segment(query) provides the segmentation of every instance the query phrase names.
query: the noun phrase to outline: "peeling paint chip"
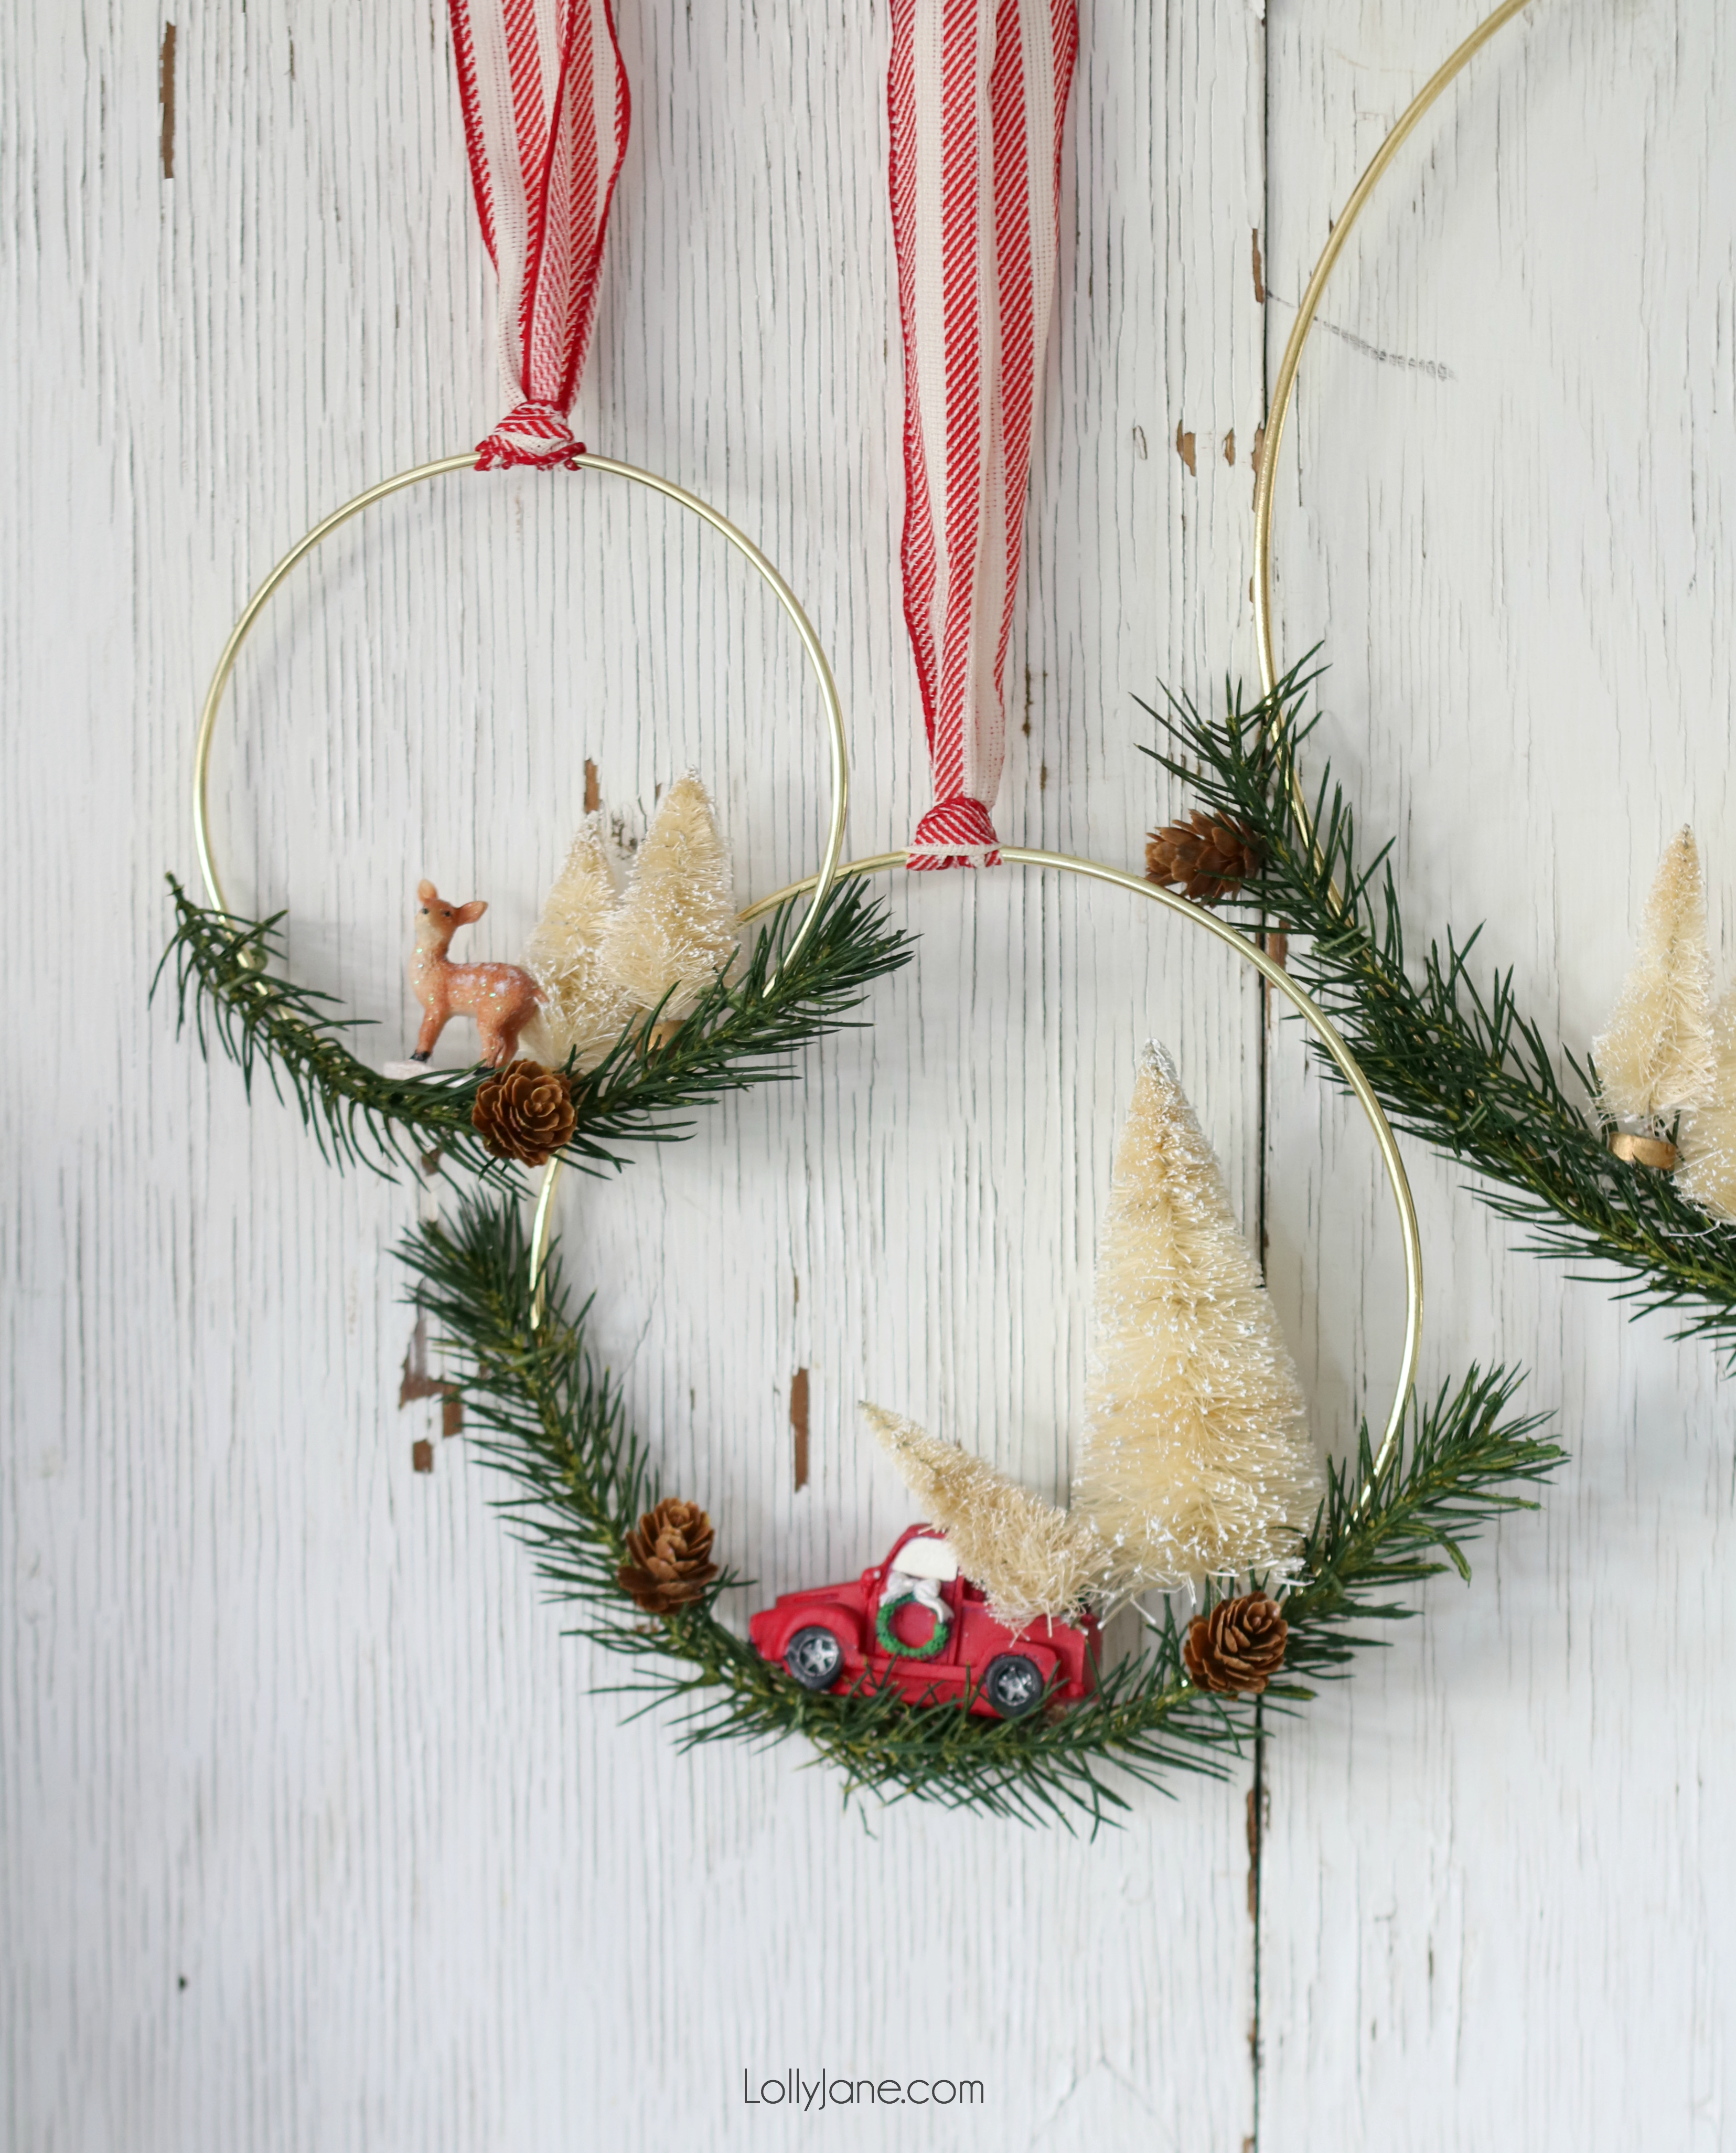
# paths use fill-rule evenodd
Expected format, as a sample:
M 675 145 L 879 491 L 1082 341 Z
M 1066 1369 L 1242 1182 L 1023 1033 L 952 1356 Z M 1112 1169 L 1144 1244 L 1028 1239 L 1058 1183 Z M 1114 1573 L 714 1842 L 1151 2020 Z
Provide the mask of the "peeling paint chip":
M 431 1440 L 422 1438 L 415 1441 L 412 1447 L 413 1469 L 419 1474 L 431 1474 L 434 1468 L 434 1447 Z
M 425 1318 L 419 1316 L 404 1362 L 398 1395 L 399 1410 L 416 1401 L 437 1398 L 441 1401 L 441 1426 L 443 1436 L 450 1438 L 462 1432 L 462 1402 L 457 1387 L 449 1381 L 431 1375 L 428 1370 Z
M 791 1384 L 789 1416 L 793 1436 L 794 1489 L 799 1492 L 807 1485 L 809 1479 L 809 1435 L 810 1432 L 809 1371 L 805 1367 L 796 1370 Z
M 600 787 L 597 766 L 594 761 L 588 758 L 584 762 L 585 781 L 583 802 L 585 813 L 589 814 L 598 811 L 601 803 Z
M 1192 431 L 1185 432 L 1179 420 L 1175 440 L 1178 454 L 1190 474 L 1196 476 L 1195 446 L 1195 435 Z
M 160 114 L 160 155 L 163 178 L 174 178 L 176 89 L 175 85 L 176 27 L 172 22 L 165 23 L 160 49 L 159 84 Z
M 399 1410 L 416 1401 L 444 1396 L 448 1387 L 442 1379 L 429 1375 L 427 1365 L 426 1318 L 419 1315 L 403 1364 L 398 1396 Z

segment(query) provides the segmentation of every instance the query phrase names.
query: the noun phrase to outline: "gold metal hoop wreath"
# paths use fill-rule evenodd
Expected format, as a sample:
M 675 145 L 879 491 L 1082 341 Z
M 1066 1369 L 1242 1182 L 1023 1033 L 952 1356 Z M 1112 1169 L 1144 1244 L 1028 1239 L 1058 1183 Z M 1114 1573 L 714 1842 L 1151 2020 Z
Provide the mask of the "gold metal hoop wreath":
M 632 1521 L 656 1480 L 643 1447 L 623 1427 L 617 1396 L 585 1357 L 581 1317 L 567 1309 L 552 1255 L 552 1205 L 561 1165 L 549 1158 L 527 1234 L 516 1202 L 466 1203 L 454 1223 L 428 1222 L 403 1245 L 424 1311 L 436 1309 L 485 1429 L 541 1429 L 511 1470 L 573 1521 L 550 1527 L 548 1544 L 566 1549 L 551 1575 L 587 1592 L 625 1590 L 647 1527 L 673 1509 L 711 1545 L 706 1514 L 674 1499 Z M 1058 1733 L 1043 1714 L 986 1722 L 969 1712 L 932 1735 L 891 1716 L 892 1694 L 808 1698 L 806 1685 L 774 1671 L 702 1601 L 674 1617 L 664 1646 L 701 1671 L 658 1687 L 715 1686 L 723 1720 L 709 1730 L 769 1738 L 799 1730 L 845 1766 L 852 1784 L 925 1789 L 944 1800 L 1034 1819 L 1075 1804 L 1099 1821 L 1122 1800 L 1096 1776 L 1092 1759 L 1151 1779 L 1173 1755 L 1168 1728 L 1185 1718 L 1204 1757 L 1242 1740 L 1241 1722 L 1183 1673 L 1170 1615 L 1155 1660 L 1134 1656 L 1099 1675 L 1090 1705 L 1075 1707 Z M 1007 866 L 1081 877 L 1151 903 L 1226 947 L 1291 1007 L 1330 1059 L 1373 1130 L 1399 1223 L 1406 1301 L 1399 1367 L 1378 1447 L 1364 1432 L 1356 1458 L 1334 1475 L 1327 1504 L 1334 1531 L 1377 1511 L 1381 1493 L 1399 1471 L 1419 1346 L 1423 1299 L 1420 1241 L 1413 1200 L 1393 1132 L 1366 1077 L 1324 1010 L 1264 949 L 1205 909 L 1120 868 L 1057 853 L 1003 847 Z M 279 586 L 329 536 L 368 506 L 419 482 L 473 467 L 466 455 L 423 465 L 369 488 L 313 528 L 281 559 L 254 593 L 226 643 L 199 716 L 192 797 L 200 863 L 211 906 L 190 928 L 216 951 L 219 1035 L 245 1070 L 256 1013 L 274 993 L 297 1039 L 322 1021 L 289 983 L 264 976 L 263 941 L 271 924 L 240 922 L 227 912 L 212 842 L 206 792 L 216 725 L 241 649 Z M 906 865 L 902 850 L 842 863 L 849 775 L 841 709 L 829 662 L 802 608 L 777 570 L 736 527 L 683 488 L 631 466 L 587 456 L 579 467 L 648 487 L 707 522 L 755 568 L 794 624 L 822 693 L 829 738 L 833 799 L 820 870 L 747 907 L 741 926 L 808 901 L 788 944 L 759 944 L 754 976 L 769 996 L 815 939 L 835 886 Z M 343 1085 L 302 1068 L 293 1079 L 305 1112 L 316 1092 L 329 1111 Z M 621 1650 L 652 1651 L 659 1633 L 617 1627 L 598 1634 Z M 637 1054 L 624 1036 L 614 1052 L 630 1098 Z M 516 1313 L 500 1318 L 500 1281 L 516 1276 Z M 1451 1412 L 1485 1411 L 1474 1380 Z M 605 1113 L 616 1082 L 614 1058 L 600 1071 Z M 855 975 L 861 983 L 902 958 L 877 956 Z M 509 1326 L 486 1346 L 478 1328 L 500 1320 Z M 417 1127 L 452 1104 L 409 1112 Z M 485 1316 L 473 1288 L 487 1275 Z M 508 1445 L 486 1444 L 498 1466 Z

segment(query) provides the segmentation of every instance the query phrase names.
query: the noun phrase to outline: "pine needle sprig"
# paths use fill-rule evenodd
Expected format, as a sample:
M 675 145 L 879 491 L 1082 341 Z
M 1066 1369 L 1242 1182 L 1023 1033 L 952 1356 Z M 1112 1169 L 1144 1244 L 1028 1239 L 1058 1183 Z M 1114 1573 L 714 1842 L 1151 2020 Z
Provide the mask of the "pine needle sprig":
M 362 1164 L 387 1173 L 418 1166 L 429 1152 L 487 1180 L 511 1182 L 511 1172 L 488 1153 L 471 1125 L 476 1091 L 493 1072 L 485 1066 L 404 1079 L 387 1076 L 354 1054 L 347 1037 L 360 1021 L 337 1016 L 335 998 L 297 985 L 272 968 L 282 954 L 281 913 L 256 923 L 201 907 L 170 877 L 177 924 L 157 975 L 173 965 L 178 1029 L 191 1026 L 202 1055 L 216 1048 L 238 1066 L 250 1096 L 256 1071 L 264 1069 L 280 1099 L 292 1100 L 326 1158 L 336 1165 Z M 909 962 L 913 944 L 856 883 L 834 889 L 802 949 L 784 962 L 799 910 L 796 901 L 779 908 L 757 934 L 738 971 L 711 985 L 669 1044 L 647 1045 L 662 1010 L 634 1020 L 596 1068 L 573 1077 L 576 1133 L 561 1156 L 582 1170 L 598 1172 L 625 1163 L 615 1147 L 632 1141 L 679 1141 L 693 1131 L 689 1111 L 728 1092 L 794 1076 L 798 1050 L 855 1021 L 850 1015 L 876 980 Z
M 1311 676 L 1297 669 L 1254 705 L 1231 687 L 1221 722 L 1211 722 L 1183 697 L 1150 714 L 1166 730 L 1169 749 L 1141 750 L 1189 786 L 1204 807 L 1246 827 L 1256 840 L 1261 865 L 1225 905 L 1249 930 L 1280 924 L 1288 940 L 1287 966 L 1331 1016 L 1396 1127 L 1419 1137 L 1482 1177 L 1475 1194 L 1495 1214 L 1522 1228 L 1524 1250 L 1617 1277 L 1617 1297 L 1677 1316 L 1677 1337 L 1706 1336 L 1736 1365 L 1736 1237 L 1716 1229 L 1680 1194 L 1673 1178 L 1622 1160 L 1608 1146 L 1614 1123 L 1601 1117 L 1596 1068 L 1551 1042 L 1515 995 L 1513 970 L 1473 970 L 1482 927 L 1460 936 L 1449 928 L 1412 960 L 1388 842 L 1366 856 L 1352 805 L 1326 766 L 1311 795 L 1301 793 L 1297 759 L 1320 720 L 1301 715 Z M 1292 804 L 1312 797 L 1309 832 Z M 1317 1046 L 1318 1064 L 1337 1082 L 1341 1072 Z
M 435 1148 L 480 1174 L 500 1173 L 470 1127 L 471 1107 L 486 1068 L 403 1079 L 387 1078 L 353 1054 L 344 1036 L 367 1021 L 335 1017 L 336 998 L 297 985 L 271 969 L 282 954 L 282 911 L 256 923 L 198 906 L 173 875 L 168 877 L 177 924 L 152 985 L 152 994 L 172 963 L 178 1032 L 191 1026 L 201 1056 L 209 1060 L 213 1046 L 237 1066 L 250 1098 L 256 1073 L 263 1067 L 279 1100 L 292 1100 L 324 1157 L 334 1165 L 363 1164 L 384 1173 L 415 1165 L 419 1155 Z
M 796 1051 L 817 1039 L 863 1021 L 850 1015 L 876 980 L 910 962 L 914 939 L 886 925 L 885 907 L 854 880 L 834 888 L 802 949 L 787 964 L 783 954 L 804 903 L 798 898 L 782 905 L 761 929 L 741 965 L 708 988 L 671 1041 L 647 1054 L 642 1040 L 662 1017 L 662 1005 L 629 1026 L 602 1062 L 576 1078 L 572 1095 L 585 1157 L 601 1163 L 621 1163 L 605 1147 L 614 1143 L 679 1139 L 693 1124 L 670 1117 L 723 1094 L 793 1076 Z
M 545 1269 L 542 1321 L 534 1324 L 530 1248 L 520 1206 L 465 1199 L 454 1226 L 424 1221 L 402 1251 L 414 1271 L 416 1306 L 459 1362 L 467 1433 L 480 1457 L 510 1474 L 525 1491 L 499 1504 L 536 1555 L 541 1570 L 564 1599 L 619 1606 L 614 1573 L 627 1556 L 627 1535 L 641 1513 L 658 1499 L 644 1447 L 628 1428 L 619 1389 L 582 1351 L 581 1334 L 588 1304 L 571 1317 L 558 1246 L 551 1249 Z
M 1343 1672 L 1355 1649 L 1390 1641 L 1351 1635 L 1343 1626 L 1356 1621 L 1406 1621 L 1416 1610 L 1384 1596 L 1452 1569 L 1468 1584 L 1472 1575 L 1464 1546 L 1506 1512 L 1538 1507 L 1525 1490 L 1546 1481 L 1566 1458 L 1560 1447 L 1540 1436 L 1543 1416 L 1507 1417 L 1519 1379 L 1501 1368 L 1485 1374 L 1473 1367 L 1454 1392 L 1444 1385 L 1429 1407 L 1410 1402 L 1404 1438 L 1378 1471 L 1367 1423 L 1362 1423 L 1355 1458 L 1330 1463 L 1327 1494 L 1300 1558 L 1300 1581 L 1283 1601 L 1293 1639 L 1286 1662 L 1286 1675 L 1324 1678 Z
M 556 1250 L 545 1273 L 542 1320 L 534 1325 L 530 1246 L 519 1206 L 480 1194 L 465 1199 L 451 1223 L 424 1222 L 403 1245 L 417 1304 L 438 1332 L 465 1402 L 466 1431 L 511 1491 L 497 1500 L 556 1599 L 574 1610 L 578 1634 L 627 1662 L 629 1677 L 614 1687 L 642 1711 L 671 1710 L 684 1749 L 733 1738 L 767 1744 L 799 1737 L 840 1774 L 845 1793 L 1092 1830 L 1125 1816 L 1134 1786 L 1164 1787 L 1182 1772 L 1222 1778 L 1254 1738 L 1255 1701 L 1202 1692 L 1185 1678 L 1180 1626 L 1166 1609 L 1149 1648 L 1103 1670 L 1094 1694 L 1073 1708 L 1002 1721 L 964 1711 L 956 1702 L 908 1704 L 888 1687 L 816 1696 L 801 1688 L 718 1617 L 718 1600 L 746 1581 L 726 1572 L 693 1605 L 646 1621 L 616 1585 L 630 1529 L 661 1492 L 645 1446 L 629 1428 L 618 1387 L 585 1349 L 585 1307 L 572 1313 Z M 1515 1382 L 1498 1370 L 1412 1409 L 1404 1442 L 1378 1475 L 1366 1426 L 1353 1465 L 1335 1472 L 1305 1553 L 1306 1572 L 1285 1603 L 1292 1639 L 1284 1684 L 1266 1692 L 1284 1710 L 1312 1695 L 1307 1682 L 1338 1674 L 1363 1639 L 1350 1626 L 1404 1619 L 1412 1611 L 1390 1596 L 1451 1564 L 1466 1575 L 1463 1545 L 1526 1497 L 1561 1458 L 1530 1420 L 1506 1417 Z

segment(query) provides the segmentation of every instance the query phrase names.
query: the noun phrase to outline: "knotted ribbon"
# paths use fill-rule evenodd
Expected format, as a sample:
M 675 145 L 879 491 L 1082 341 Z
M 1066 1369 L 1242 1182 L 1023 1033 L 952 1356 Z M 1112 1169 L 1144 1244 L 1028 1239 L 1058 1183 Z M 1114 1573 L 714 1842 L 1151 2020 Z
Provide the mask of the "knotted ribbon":
M 568 467 L 582 450 L 566 423 L 592 328 L 607 215 L 627 142 L 632 104 L 609 0 L 449 0 L 476 212 L 499 282 L 499 349 L 505 386 L 517 404 L 478 447 L 477 469 Z
M 1003 685 L 1039 379 L 1057 277 L 1060 140 L 1079 38 L 1076 0 L 892 0 L 890 186 L 904 349 L 906 510 L 901 554 L 906 616 L 916 664 L 937 797 L 912 837 L 909 865 L 920 870 L 999 863 L 998 842 L 990 815 L 1004 762 Z

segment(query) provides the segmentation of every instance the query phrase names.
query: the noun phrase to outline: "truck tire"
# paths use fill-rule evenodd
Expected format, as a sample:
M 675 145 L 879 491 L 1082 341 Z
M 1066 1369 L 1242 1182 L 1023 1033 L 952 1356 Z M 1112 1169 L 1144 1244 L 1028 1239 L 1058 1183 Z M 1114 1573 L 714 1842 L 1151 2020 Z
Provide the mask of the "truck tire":
M 844 1648 L 833 1631 L 823 1626 L 810 1626 L 797 1631 L 789 1640 L 784 1656 L 784 1666 L 794 1680 L 805 1689 L 815 1692 L 827 1691 L 836 1682 L 844 1667 Z
M 1041 1671 L 1034 1661 L 1021 1654 L 1009 1653 L 998 1656 L 989 1664 L 982 1679 L 982 1695 L 1000 1716 L 1007 1719 L 1016 1718 L 1032 1710 L 1042 1699 L 1046 1684 Z

